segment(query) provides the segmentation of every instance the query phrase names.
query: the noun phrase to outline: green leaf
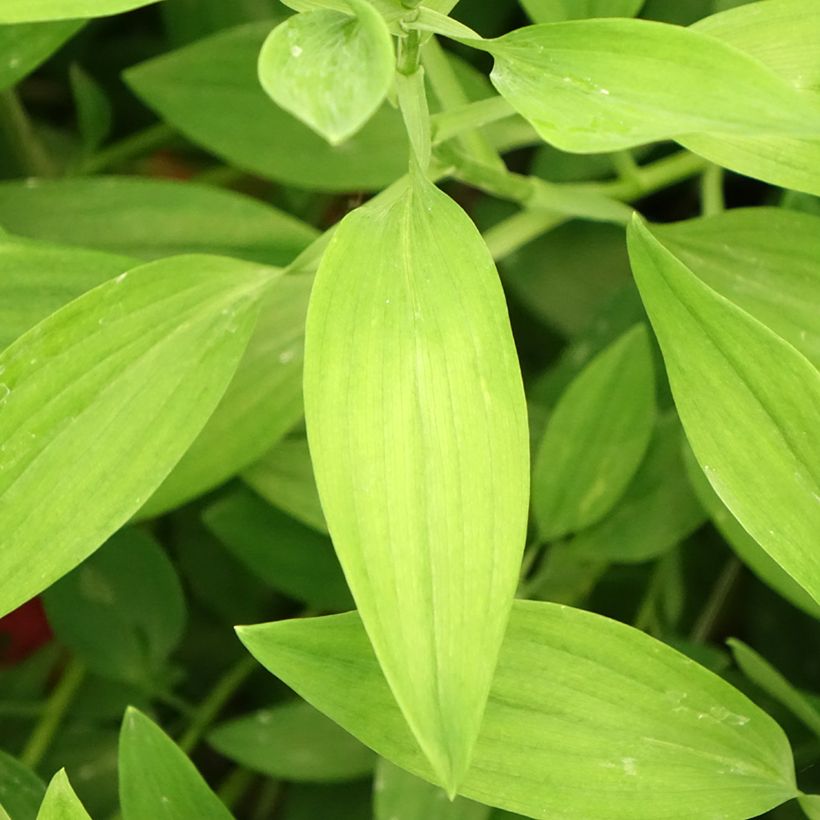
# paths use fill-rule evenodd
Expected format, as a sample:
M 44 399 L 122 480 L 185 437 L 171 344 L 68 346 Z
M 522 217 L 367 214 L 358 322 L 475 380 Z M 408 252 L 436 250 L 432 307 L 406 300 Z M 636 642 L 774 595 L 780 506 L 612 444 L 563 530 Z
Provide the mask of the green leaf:
M 329 539 L 267 504 L 247 489 L 239 489 L 209 507 L 202 516 L 208 527 L 246 567 L 275 590 L 303 602 L 316 609 L 345 610 L 352 606 L 351 596 Z
M 158 544 L 149 536 L 139 530 L 131 529 L 115 534 L 105 545 L 45 592 L 44 599 L 49 622 L 56 636 L 96 674 L 118 680 L 148 686 L 158 680 L 170 653 L 181 639 L 185 624 L 185 605 L 181 587 L 173 565 Z
M 658 419 L 648 450 L 633 479 L 612 512 L 597 524 L 578 533 L 568 548 L 577 555 L 615 562 L 640 562 L 662 555 L 695 531 L 706 519 L 706 514 L 690 488 L 681 455 L 681 430 L 675 413 L 668 413 Z
M 791 752 L 785 734 L 770 717 L 729 684 L 643 632 L 595 614 L 554 604 L 517 601 L 514 606 L 472 765 L 460 790 L 464 796 L 535 818 L 631 820 L 745 820 L 796 796 Z M 322 618 L 285 621 L 239 629 L 240 637 L 256 657 L 285 683 L 384 757 L 428 781 L 437 779 L 415 744 L 384 679 L 357 613 Z
M 365 0 L 346 0 L 353 15 L 326 9 L 295 15 L 277 26 L 266 39 L 259 56 L 259 78 L 264 90 L 279 106 L 292 114 L 333 145 L 342 143 L 359 131 L 383 103 L 393 79 L 395 62 L 391 36 L 383 17 Z
M 381 189 L 406 171 L 407 141 L 399 112 L 384 105 L 355 137 L 336 148 L 283 110 L 273 105 L 257 81 L 257 56 L 271 25 L 262 23 L 238 27 L 127 70 L 125 80 L 146 103 L 189 138 L 239 168 L 297 187 L 341 192 Z
M 231 814 L 213 792 L 188 758 L 158 726 L 136 709 L 129 707 L 124 717 L 120 735 L 119 758 L 119 784 L 121 808 L 124 820 L 192 820 L 231 820 Z
M 234 192 L 188 183 L 132 177 L 103 176 L 85 179 L 45 180 L 0 183 L 0 221 L 10 232 L 29 237 L 97 249 L 147 260 L 185 253 L 210 253 L 276 265 L 286 265 L 316 237 L 316 231 L 293 217 L 259 201 Z
M 820 101 L 799 92 L 784 79 L 752 57 L 701 32 L 644 20 L 601 19 L 540 25 L 523 28 L 477 46 L 489 51 L 496 58 L 491 78 L 498 91 L 535 126 L 541 137 L 562 150 L 584 153 L 619 150 L 648 142 L 708 130 L 741 135 L 808 135 L 820 132 Z
M 820 61 L 816 44 L 820 35 L 820 7 L 812 0 L 770 0 L 764 3 L 752 3 L 703 19 L 694 28 L 750 54 L 781 75 L 792 85 L 807 92 L 820 91 Z M 820 195 L 820 138 L 765 137 L 695 134 L 679 140 L 684 146 L 714 162 L 738 172 L 781 186 Z M 817 94 L 806 93 L 807 99 L 820 100 Z
M 653 231 L 670 251 L 711 288 L 767 326 L 801 352 L 816 366 L 820 366 L 820 217 L 777 208 L 757 207 L 731 210 L 712 216 L 652 227 Z
M 14 25 L 0 25 L 0 91 L 12 86 L 29 74 L 55 52 L 83 26 L 83 21 L 70 20 L 61 22 Z M 4 9 L 0 9 L 0 23 L 9 21 L 3 21 Z
M 208 736 L 208 743 L 219 752 L 239 765 L 272 777 L 295 781 L 316 782 L 334 782 L 357 779 L 368 775 L 373 771 L 375 755 L 351 735 L 304 701 L 294 701 L 258 711 L 218 725 Z
M 0 803 L 13 820 L 35 820 L 41 802 L 46 792 L 46 786 L 35 773 L 11 756 L 0 750 Z
M 820 820 L 820 795 L 801 795 L 799 798 L 799 804 L 805 813 L 809 820 Z
M 786 678 L 757 653 L 738 639 L 728 639 L 728 643 L 738 665 L 746 676 L 762 690 L 784 706 L 820 738 L 820 714 Z
M 307 322 L 304 393 L 308 435 L 319 494 L 335 548 L 385 674 L 418 741 L 449 790 L 454 788 L 468 766 L 517 579 L 525 535 L 528 495 L 528 436 L 524 395 L 503 294 L 492 259 L 475 226 L 451 199 L 416 173 L 388 195 L 349 214 L 339 226 L 324 255 L 312 293 Z
M 37 820 L 91 820 L 72 788 L 64 769 L 62 769 L 55 774 L 50 783 L 37 816 Z
M 0 24 L 54 20 L 70 20 L 113 15 L 155 3 L 160 0 L 4 0 L 0 12 Z
M 98 149 L 110 134 L 112 125 L 112 110 L 110 102 L 99 84 L 79 65 L 75 63 L 70 66 L 69 75 L 77 116 L 77 122 L 82 144 L 82 154 L 88 156 Z
M 633 17 L 637 15 L 644 4 L 644 0 L 521 0 L 522 5 L 534 23 L 550 23 L 576 19 L 610 17 Z
M 596 523 L 613 507 L 628 485 L 643 458 L 652 435 L 655 419 L 655 393 L 652 354 L 646 325 L 637 325 L 592 360 L 566 390 L 551 416 L 538 450 L 533 473 L 533 510 L 541 539 L 552 540 Z
M 706 285 L 652 235 L 649 229 L 636 219 L 627 235 L 634 274 L 663 353 L 677 409 L 696 458 L 723 502 L 753 538 L 820 604 L 820 556 L 816 548 L 820 522 L 820 429 L 816 423 L 820 397 L 820 374 L 805 357 L 760 322 Z
M 443 790 L 407 772 L 384 759 L 380 759 L 377 765 L 374 783 L 374 820 L 488 820 L 491 811 L 490 807 L 462 798 L 457 798 L 451 802 Z
M 276 273 L 270 269 L 218 257 L 190 256 L 147 264 L 108 282 L 72 302 L 30 330 L 0 355 L 2 406 L 0 410 L 0 500 L 0 532 L 4 533 L 0 558 L 0 615 L 12 610 L 79 564 L 135 513 L 173 467 L 201 429 L 227 387 L 253 329 L 260 295 Z

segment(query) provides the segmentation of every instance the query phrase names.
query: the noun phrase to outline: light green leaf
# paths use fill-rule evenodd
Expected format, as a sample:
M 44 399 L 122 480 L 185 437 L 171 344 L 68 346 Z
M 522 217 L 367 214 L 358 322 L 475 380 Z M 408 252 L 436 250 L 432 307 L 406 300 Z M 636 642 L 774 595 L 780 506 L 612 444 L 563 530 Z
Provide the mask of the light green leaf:
M 76 19 L 114 15 L 158 2 L 160 0 L 4 0 L 0 9 L 0 24 L 54 20 Z
M 413 775 L 382 758 L 378 761 L 374 782 L 374 820 L 488 820 L 491 811 L 490 807 L 462 798 L 457 798 L 451 802 L 443 790 Z
M 316 237 L 316 230 L 289 215 L 261 202 L 234 192 L 194 184 L 155 179 L 110 176 L 84 179 L 44 180 L 0 183 L 0 221 L 10 232 L 29 237 L 97 249 L 147 260 L 185 253 L 210 253 L 276 265 L 286 265 Z
M 729 684 L 648 635 L 598 615 L 554 604 L 516 601 L 513 610 L 472 765 L 460 791 L 464 796 L 535 818 L 639 820 L 745 820 L 796 796 L 791 751 L 784 733 L 770 717 Z M 240 637 L 258 659 L 298 693 L 388 760 L 432 782 L 433 773 L 417 748 L 384 679 L 357 613 L 322 618 L 284 621 L 240 629 Z
M 127 70 L 125 80 L 150 107 L 192 140 L 237 167 L 282 182 L 304 188 L 343 192 L 383 188 L 406 171 L 407 141 L 400 113 L 385 104 L 362 130 L 342 146 L 334 147 L 286 112 L 272 104 L 258 82 L 257 57 L 271 25 L 254 23 L 227 31 Z
M 728 643 L 738 665 L 746 676 L 762 690 L 784 706 L 820 738 L 820 714 L 786 678 L 757 653 L 738 639 L 728 639 Z
M 711 288 L 760 321 L 804 354 L 816 366 L 820 366 L 820 217 L 777 208 L 757 207 L 745 209 L 733 209 L 713 216 L 652 227 L 653 231 L 670 251 Z
M 450 198 L 416 173 L 388 195 L 349 214 L 339 226 L 324 255 L 314 287 L 307 322 L 304 394 L 308 436 L 319 493 L 333 542 L 381 664 L 414 734 L 448 789 L 457 784 L 468 765 L 515 587 L 525 534 L 528 494 L 528 435 L 523 390 L 503 294 L 489 253 L 473 223 Z
M 610 17 L 633 17 L 637 15 L 644 4 L 644 0 L 521 0 L 521 4 L 534 23 L 550 23 L 576 19 Z
M 11 756 L 0 750 L 0 803 L 13 820 L 35 820 L 39 806 L 46 792 L 46 786 L 35 773 Z
M 208 743 L 222 754 L 240 765 L 269 776 L 294 781 L 319 782 L 337 782 L 365 777 L 373 771 L 376 756 L 351 735 L 304 701 L 294 701 L 255 712 L 218 725 L 208 736 Z
M 11 820 L 10 816 L 2 805 L 0 805 L 0 820 Z
M 659 418 L 646 456 L 620 500 L 608 516 L 595 525 L 577 534 L 568 548 L 579 556 L 614 562 L 640 562 L 662 555 L 691 534 L 706 520 L 706 514 L 690 488 L 681 455 L 681 430 L 675 413 L 669 413 Z
M 123 820 L 193 820 L 231 820 L 231 814 L 213 792 L 188 758 L 158 726 L 136 709 L 129 707 L 124 717 L 120 735 L 119 756 L 119 790 Z
M 595 524 L 613 507 L 628 485 L 643 458 L 652 435 L 656 413 L 653 365 L 649 337 L 645 325 L 637 325 L 592 360 L 566 390 L 551 416 L 538 450 L 533 473 L 532 505 L 540 537 L 546 540 L 552 540 Z
M 112 123 L 112 112 L 111 105 L 105 93 L 98 83 L 79 65 L 75 63 L 70 66 L 69 75 L 76 111 L 78 129 L 81 137 L 83 155 L 88 156 L 98 149 L 110 134 Z
M 321 532 L 328 532 L 317 491 L 306 438 L 295 437 L 283 440 L 270 450 L 265 456 L 243 472 L 242 477 L 245 482 L 270 503 L 308 526 Z
M 809 820 L 820 820 L 820 795 L 801 795 L 799 798 L 799 804 L 805 813 Z
M 131 528 L 115 534 L 105 545 L 45 592 L 44 599 L 49 622 L 56 636 L 92 670 L 99 675 L 148 687 L 158 679 L 170 653 L 181 639 L 185 624 L 185 606 L 182 590 L 173 565 L 158 544 L 149 535 Z
M 769 68 L 748 55 L 700 32 L 643 20 L 602 19 L 530 26 L 480 44 L 495 57 L 491 78 L 498 91 L 534 125 L 544 140 L 563 150 L 584 153 L 619 150 L 648 142 L 703 131 L 745 135 L 808 135 L 820 133 L 820 100 L 803 94 Z
M 259 58 L 259 79 L 265 91 L 278 105 L 298 118 L 333 145 L 339 145 L 360 130 L 384 101 L 393 78 L 395 62 L 391 36 L 383 18 L 367 0 L 348 0 L 347 14 L 325 9 L 293 16 L 274 28 L 262 47 Z
M 820 7 L 812 0 L 769 0 L 765 3 L 755 2 L 704 19 L 695 24 L 694 28 L 748 53 L 780 74 L 792 85 L 807 92 L 807 98 L 820 99 L 814 92 L 820 91 L 820 59 L 816 45 L 820 36 Z M 714 162 L 738 172 L 781 186 L 820 195 L 820 139 L 776 136 L 761 137 L 697 134 L 679 140 L 684 146 Z
M 74 792 L 64 769 L 60 769 L 54 776 L 49 784 L 47 791 L 37 815 L 37 820 L 91 820 L 91 819 Z
M 108 282 L 72 302 L 30 330 L 0 355 L 2 405 L 0 409 L 0 532 L 4 533 L 0 558 L 0 613 L 4 614 L 44 589 L 87 557 L 138 510 L 198 434 L 227 387 L 253 329 L 261 293 L 277 274 L 270 269 L 219 257 L 191 256 L 148 264 Z
M 344 610 L 350 608 L 353 602 L 342 572 L 329 539 L 267 504 L 250 491 L 242 488 L 211 505 L 203 516 L 206 525 L 245 566 L 275 590 L 301 601 L 318 610 Z
M 649 229 L 636 219 L 627 235 L 634 275 L 663 352 L 677 409 L 696 458 L 722 501 L 759 544 L 820 604 L 820 554 L 817 549 L 817 534 L 820 530 L 820 427 L 816 424 L 820 402 L 820 374 L 804 356 L 754 318 L 710 288 L 654 237 Z
M 0 91 L 13 86 L 45 61 L 83 26 L 83 21 L 70 20 L 50 23 L 40 23 L 16 25 L 0 25 Z M 0 9 L 0 23 L 4 22 L 2 17 L 6 9 Z

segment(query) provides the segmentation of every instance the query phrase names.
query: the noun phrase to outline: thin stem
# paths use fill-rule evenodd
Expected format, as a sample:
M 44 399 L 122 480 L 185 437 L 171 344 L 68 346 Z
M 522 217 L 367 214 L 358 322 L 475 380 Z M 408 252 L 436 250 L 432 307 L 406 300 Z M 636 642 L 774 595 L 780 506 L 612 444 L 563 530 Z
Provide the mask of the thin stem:
M 640 167 L 636 162 L 632 153 L 628 150 L 622 150 L 614 153 L 610 155 L 613 165 L 620 180 L 627 182 L 638 182 L 640 177 Z
M 256 774 L 248 769 L 241 767 L 234 767 L 218 787 L 217 794 L 225 806 L 230 809 L 233 808 L 242 797 L 256 778 Z
M 195 748 L 210 725 L 222 709 L 257 667 L 255 659 L 250 656 L 245 656 L 236 663 L 218 680 L 206 699 L 202 701 L 196 709 L 188 728 L 180 740 L 178 745 L 187 755 Z
M 525 245 L 547 232 L 568 221 L 569 216 L 545 210 L 523 209 L 488 229 L 484 234 L 484 239 L 493 257 L 497 261 L 507 257 Z
M 79 167 L 79 174 L 92 174 L 124 165 L 130 161 L 148 154 L 155 150 L 165 146 L 176 137 L 176 131 L 164 123 L 158 123 L 121 140 L 90 156 Z
M 418 31 L 409 31 L 408 33 L 399 38 L 397 62 L 397 71 L 401 74 L 409 76 L 415 73 L 419 66 L 420 62 L 420 35 Z
M 36 768 L 43 759 L 64 716 L 85 678 L 86 672 L 85 666 L 74 657 L 66 667 L 59 681 L 49 696 L 42 714 L 34 728 L 20 756 L 21 762 L 30 768 Z
M 275 780 L 267 780 L 260 790 L 258 801 L 252 816 L 252 820 L 265 820 L 273 816 L 274 812 L 282 794 L 282 786 L 280 782 Z
M 725 565 L 704 607 L 698 617 L 690 634 L 690 639 L 696 643 L 703 643 L 710 637 L 722 612 L 731 591 L 741 574 L 742 565 L 737 557 L 732 556 Z
M 495 96 L 485 99 L 456 106 L 431 116 L 431 121 L 433 128 L 434 144 L 439 144 L 456 136 L 510 117 L 516 116 L 516 112 L 508 102 L 501 96 Z
M 708 216 L 720 213 L 725 210 L 724 192 L 723 190 L 724 172 L 723 168 L 715 164 L 709 163 L 701 174 L 701 209 L 704 216 Z
M 4 133 L 17 162 L 26 175 L 47 177 L 56 175 L 57 168 L 45 149 L 15 90 L 11 88 L 0 93 L 0 127 Z

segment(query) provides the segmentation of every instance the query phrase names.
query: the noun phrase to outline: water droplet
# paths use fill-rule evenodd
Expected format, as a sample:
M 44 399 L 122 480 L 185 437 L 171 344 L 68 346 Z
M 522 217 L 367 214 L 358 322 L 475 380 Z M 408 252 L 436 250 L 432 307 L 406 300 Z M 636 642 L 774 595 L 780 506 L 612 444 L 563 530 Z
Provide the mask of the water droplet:
M 121 283 L 125 280 L 128 275 L 127 271 L 121 274 L 115 278 L 116 285 Z
M 287 350 L 283 351 L 279 354 L 278 359 L 279 363 L 283 364 L 287 364 L 294 359 L 295 353 L 291 348 Z
M 629 776 L 637 776 L 637 763 L 636 758 L 626 757 L 622 759 L 622 767 L 625 774 Z
M 303 49 L 297 45 L 293 45 L 290 50 L 291 55 L 295 58 L 299 58 L 303 52 Z
M 0 384 L 0 406 L 4 404 L 11 392 L 10 388 L 5 384 Z
M 599 93 L 606 96 L 610 95 L 610 91 L 609 90 L 604 88 L 599 88 Z

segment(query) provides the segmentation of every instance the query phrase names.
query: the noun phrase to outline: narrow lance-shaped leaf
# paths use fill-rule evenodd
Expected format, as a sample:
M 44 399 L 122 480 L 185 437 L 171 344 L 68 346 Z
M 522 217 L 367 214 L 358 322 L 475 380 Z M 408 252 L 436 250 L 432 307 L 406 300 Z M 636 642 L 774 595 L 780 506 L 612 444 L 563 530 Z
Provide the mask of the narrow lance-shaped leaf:
M 820 554 L 817 549 L 820 515 L 820 374 L 804 356 L 757 320 L 707 286 L 655 238 L 647 227 L 636 218 L 628 231 L 628 244 L 635 278 L 662 349 L 677 409 L 695 456 L 718 495 L 741 524 L 788 573 L 820 603 Z
M 702 131 L 747 135 L 808 135 L 820 133 L 820 101 L 795 89 L 792 85 L 756 59 L 716 39 L 696 31 L 645 20 L 600 19 L 530 26 L 489 41 L 464 40 L 469 45 L 487 50 L 496 58 L 491 80 L 502 95 L 535 126 L 542 138 L 563 150 L 584 153 L 619 150 L 647 142 Z
M 572 820 L 747 820 L 797 795 L 789 741 L 777 724 L 746 697 L 723 680 L 667 646 L 637 630 L 595 614 L 555 604 L 518 601 L 514 605 L 472 765 L 460 790 L 464 796 L 534 818 Z M 240 629 L 240 637 L 258 659 L 299 694 L 389 760 L 423 778 L 437 780 L 419 752 L 384 679 L 356 612 L 327 618 L 284 621 Z
M 252 330 L 261 293 L 277 274 L 267 268 L 215 257 L 192 256 L 151 263 L 119 276 L 75 300 L 27 332 L 0 355 L 0 469 L 0 613 L 6 613 L 45 588 L 95 550 L 139 508 L 176 463 L 207 420 L 231 379 Z
M 550 418 L 536 458 L 533 476 L 533 508 L 541 538 L 551 540 L 591 525 L 604 516 L 623 493 L 642 460 L 652 435 L 655 418 L 655 392 L 652 353 L 645 325 L 639 325 L 626 333 L 592 361 L 573 382 L 562 397 Z
M 161 0 L 4 0 L 0 9 L 0 24 L 38 21 L 76 19 L 114 15 L 158 2 Z
M 412 730 L 443 782 L 452 790 L 467 768 L 515 588 L 525 534 L 528 492 L 528 438 L 523 390 L 503 295 L 491 257 L 474 225 L 452 200 L 419 175 L 413 175 L 389 195 L 352 213 L 340 225 L 321 262 L 308 313 L 304 388 L 307 429 L 318 489 L 331 536 L 379 660 Z
M 367 0 L 346 0 L 349 14 L 326 9 L 294 15 L 276 27 L 265 42 L 259 55 L 259 77 L 263 88 L 277 104 L 301 120 L 333 145 L 343 142 L 362 127 L 384 101 L 394 74 L 394 52 L 388 27 L 381 15 Z
M 37 820 L 92 820 L 76 795 L 63 768 L 53 776 L 37 815 Z
M 46 786 L 35 773 L 11 756 L 0 750 L 0 804 L 6 810 L 13 820 L 34 820 L 46 790 Z

